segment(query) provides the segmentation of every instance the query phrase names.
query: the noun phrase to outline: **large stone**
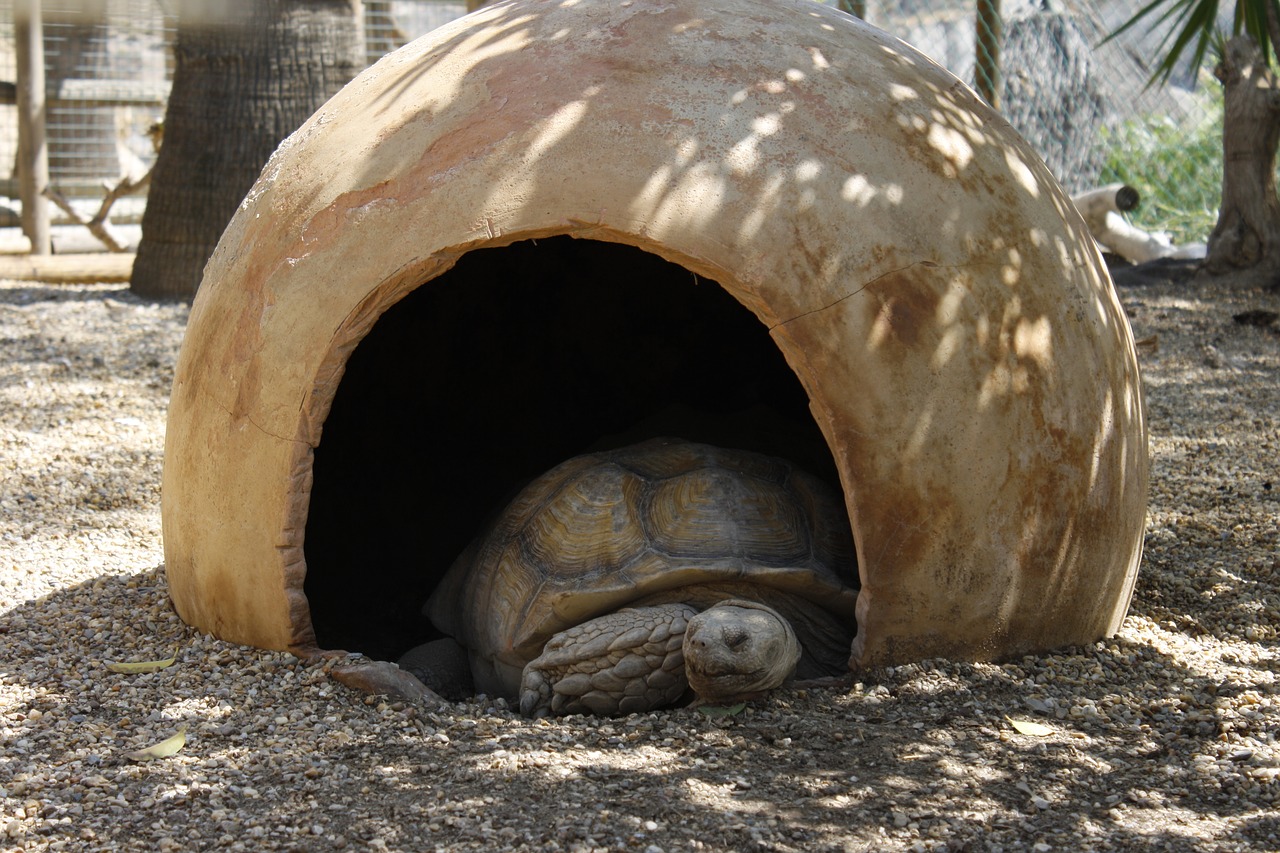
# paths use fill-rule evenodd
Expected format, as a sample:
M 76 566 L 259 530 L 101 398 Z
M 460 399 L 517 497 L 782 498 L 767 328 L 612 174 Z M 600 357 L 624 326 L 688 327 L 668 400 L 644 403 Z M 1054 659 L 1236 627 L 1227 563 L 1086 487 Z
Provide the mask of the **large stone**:
M 942 657 L 988 659 L 1096 639 L 1116 630 L 1127 608 L 1141 552 L 1148 465 L 1142 394 L 1130 330 L 1100 258 L 1080 217 L 1031 149 L 963 84 L 902 42 L 825 6 L 756 0 L 514 0 L 463 18 L 396 52 L 362 74 L 280 147 L 224 235 L 193 307 L 170 408 L 162 501 L 166 564 L 173 599 L 184 620 L 230 640 L 274 648 L 314 649 L 304 545 L 315 450 L 350 354 L 390 307 L 474 250 L 560 235 L 633 245 L 717 283 L 758 317 L 804 389 L 839 473 L 857 546 L 861 587 L 853 666 Z M 351 585 L 378 583 L 376 570 L 353 564 Z

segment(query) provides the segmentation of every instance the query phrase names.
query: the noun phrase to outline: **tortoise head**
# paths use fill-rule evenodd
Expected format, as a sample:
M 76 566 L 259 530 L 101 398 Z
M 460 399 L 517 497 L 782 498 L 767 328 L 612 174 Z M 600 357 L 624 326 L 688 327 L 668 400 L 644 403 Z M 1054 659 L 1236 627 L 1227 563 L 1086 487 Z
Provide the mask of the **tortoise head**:
M 801 656 L 801 646 L 789 621 L 772 608 L 752 601 L 729 599 L 717 603 L 690 619 L 683 641 L 683 652 L 689 685 L 703 702 L 723 703 L 752 697 L 779 686 L 791 677 Z

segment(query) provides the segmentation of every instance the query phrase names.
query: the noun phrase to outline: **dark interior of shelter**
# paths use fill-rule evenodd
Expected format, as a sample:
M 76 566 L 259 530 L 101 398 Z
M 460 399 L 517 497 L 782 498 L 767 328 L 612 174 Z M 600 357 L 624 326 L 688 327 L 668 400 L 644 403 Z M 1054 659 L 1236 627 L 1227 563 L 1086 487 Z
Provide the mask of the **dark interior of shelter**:
M 435 635 L 420 611 L 433 586 L 463 548 L 526 482 L 574 455 L 667 435 L 786 457 L 839 488 L 833 459 L 809 411 L 807 396 L 762 323 L 720 286 L 660 257 L 623 244 L 556 237 L 469 252 L 450 270 L 419 287 L 386 312 L 350 357 L 317 448 L 305 541 L 307 594 L 319 645 L 389 659 Z

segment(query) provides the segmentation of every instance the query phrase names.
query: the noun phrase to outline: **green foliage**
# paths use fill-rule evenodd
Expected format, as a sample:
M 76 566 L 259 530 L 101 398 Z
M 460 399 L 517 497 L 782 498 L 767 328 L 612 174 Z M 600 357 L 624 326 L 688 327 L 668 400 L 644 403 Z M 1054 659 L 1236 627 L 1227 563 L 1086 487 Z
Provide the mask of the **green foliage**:
M 1210 85 L 1211 99 L 1206 105 L 1209 117 L 1194 129 L 1176 129 L 1166 117 L 1151 117 L 1131 121 L 1105 135 L 1108 152 L 1103 181 L 1122 181 L 1138 188 L 1143 197 L 1143 207 L 1131 216 L 1137 226 L 1169 232 L 1175 243 L 1205 241 L 1216 223 L 1218 207 L 1221 201 L 1223 110 L 1221 88 Z M 1207 55 L 1217 62 L 1224 51 L 1225 37 L 1218 27 L 1219 0 L 1152 0 L 1103 41 L 1108 41 L 1144 21 L 1150 31 L 1165 30 L 1158 52 L 1161 57 L 1149 84 L 1167 82 L 1189 47 L 1191 67 L 1203 73 Z M 1272 62 L 1273 51 L 1280 48 L 1280 0 L 1235 0 L 1231 35 L 1248 34 L 1259 44 L 1265 61 Z
M 1205 241 L 1216 223 L 1221 198 L 1223 102 L 1220 88 L 1214 86 L 1206 100 L 1203 119 L 1195 126 L 1175 122 L 1167 116 L 1150 116 L 1129 120 L 1116 129 L 1104 129 L 1103 140 L 1107 155 L 1101 178 L 1102 184 L 1118 181 L 1135 187 L 1142 196 L 1141 207 L 1128 216 L 1134 224 L 1147 230 L 1168 232 L 1176 245 Z

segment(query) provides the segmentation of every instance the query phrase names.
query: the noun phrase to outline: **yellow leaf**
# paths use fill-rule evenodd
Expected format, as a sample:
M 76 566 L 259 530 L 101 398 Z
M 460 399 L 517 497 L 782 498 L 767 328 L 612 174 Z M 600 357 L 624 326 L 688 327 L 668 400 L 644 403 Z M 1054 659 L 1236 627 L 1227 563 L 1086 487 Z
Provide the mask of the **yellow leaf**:
M 176 662 L 178 651 L 176 647 L 174 654 L 169 659 L 148 661 L 107 663 L 107 669 L 114 672 L 131 674 L 155 672 L 167 668 Z
M 175 734 L 164 740 L 145 748 L 126 753 L 127 758 L 137 761 L 145 761 L 169 757 L 180 751 L 185 744 L 187 727 L 184 723 Z
M 1010 724 L 1020 733 L 1031 736 L 1042 737 L 1053 734 L 1055 730 L 1047 726 L 1035 722 L 1024 720 L 1009 719 Z

